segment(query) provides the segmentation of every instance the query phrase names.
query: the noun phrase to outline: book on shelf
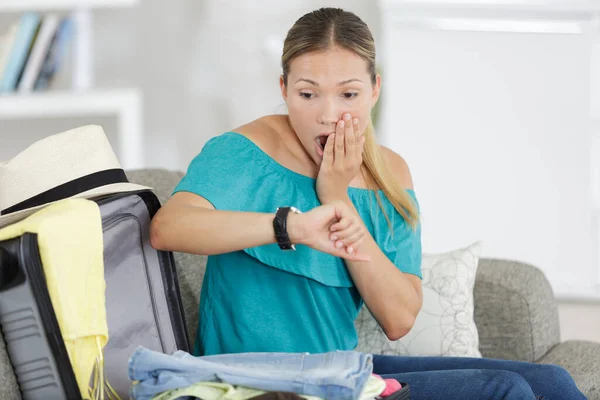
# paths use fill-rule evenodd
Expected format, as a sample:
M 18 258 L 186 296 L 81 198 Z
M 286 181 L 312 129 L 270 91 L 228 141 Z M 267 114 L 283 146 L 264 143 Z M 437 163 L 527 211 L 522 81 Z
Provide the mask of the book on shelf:
M 0 79 L 3 77 L 4 73 L 3 73 L 6 68 L 6 64 L 8 63 L 8 59 L 11 52 L 12 45 L 16 38 L 18 27 L 17 23 L 11 25 L 6 33 L 3 37 L 0 37 Z
M 31 50 L 21 78 L 18 84 L 18 92 L 24 92 L 33 90 L 36 81 L 40 74 L 44 62 L 49 51 L 52 40 L 56 33 L 60 23 L 60 17 L 56 14 L 48 14 L 43 20 L 40 25 L 39 31 L 31 48 Z
M 14 24 L 9 27 L 8 32 L 0 32 L 0 84 L 0 94 L 17 92 L 22 93 L 45 90 L 49 87 L 60 66 L 73 33 L 73 23 L 69 16 L 61 16 L 56 13 L 41 14 L 32 12 L 24 13 Z

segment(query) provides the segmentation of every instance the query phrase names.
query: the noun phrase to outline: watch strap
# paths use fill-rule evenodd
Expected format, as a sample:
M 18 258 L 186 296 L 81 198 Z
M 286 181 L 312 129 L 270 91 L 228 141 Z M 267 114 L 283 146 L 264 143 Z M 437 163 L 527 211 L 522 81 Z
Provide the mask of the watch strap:
M 287 229 L 287 223 L 288 215 L 290 211 L 300 214 L 301 212 L 293 207 L 279 207 L 276 212 L 275 217 L 273 220 L 273 225 L 274 231 L 278 246 L 282 250 L 295 250 L 295 246 L 291 242 Z

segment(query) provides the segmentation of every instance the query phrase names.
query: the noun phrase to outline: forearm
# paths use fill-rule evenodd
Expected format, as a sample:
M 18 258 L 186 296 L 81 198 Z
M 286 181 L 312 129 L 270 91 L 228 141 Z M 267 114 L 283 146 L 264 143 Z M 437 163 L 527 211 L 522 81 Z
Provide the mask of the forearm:
M 401 272 L 382 251 L 372 236 L 368 232 L 365 240 L 360 247 L 360 253 L 367 254 L 371 257 L 371 262 L 360 262 L 344 260 L 356 286 L 369 309 L 385 332 L 391 338 L 396 339 L 405 335 L 411 327 L 421 307 L 421 297 L 405 273 Z M 360 219 L 360 215 L 349 198 L 345 196 L 338 199 L 345 202 Z
M 397 268 L 382 252 L 377 244 L 369 234 L 361 248 L 361 252 L 371 255 L 371 262 L 360 262 L 345 260 L 348 269 L 365 303 L 386 334 L 390 339 L 395 340 L 405 335 L 412 326 L 421 306 L 420 298 L 412 283 L 408 280 L 406 275 Z
M 161 209 L 152 220 L 150 234 L 153 247 L 164 250 L 205 255 L 221 254 L 272 243 L 276 243 L 272 222 L 275 214 L 265 213 L 224 211 L 191 206 L 180 206 Z

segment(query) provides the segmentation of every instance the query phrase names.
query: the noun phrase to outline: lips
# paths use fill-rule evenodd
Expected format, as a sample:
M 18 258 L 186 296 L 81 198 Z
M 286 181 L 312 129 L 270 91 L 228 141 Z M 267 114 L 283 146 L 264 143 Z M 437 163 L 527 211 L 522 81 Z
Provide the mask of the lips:
M 315 138 L 316 141 L 321 150 L 324 150 L 327 140 L 330 135 L 334 133 L 335 132 L 331 132 L 327 133 L 322 133 Z

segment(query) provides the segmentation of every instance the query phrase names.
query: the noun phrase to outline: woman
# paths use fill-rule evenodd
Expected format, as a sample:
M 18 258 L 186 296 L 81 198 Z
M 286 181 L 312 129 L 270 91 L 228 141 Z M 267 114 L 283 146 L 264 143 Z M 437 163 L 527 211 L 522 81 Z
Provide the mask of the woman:
M 198 355 L 244 352 L 322 352 L 354 349 L 358 341 L 354 321 L 364 301 L 389 339 L 398 340 L 410 330 L 422 305 L 419 209 L 408 166 L 400 155 L 376 143 L 369 115 L 380 94 L 381 82 L 375 67 L 375 45 L 368 27 L 358 16 L 340 9 L 323 8 L 300 17 L 288 33 L 282 55 L 281 91 L 288 108 L 288 115 L 269 115 L 210 139 L 192 163 L 170 199 L 152 220 L 151 239 L 154 248 L 209 255 L 200 304 L 200 319 L 194 352 Z M 409 383 L 414 399 L 532 399 L 539 395 L 552 399 L 584 399 L 568 373 L 560 367 L 489 359 L 374 356 L 374 373 Z

